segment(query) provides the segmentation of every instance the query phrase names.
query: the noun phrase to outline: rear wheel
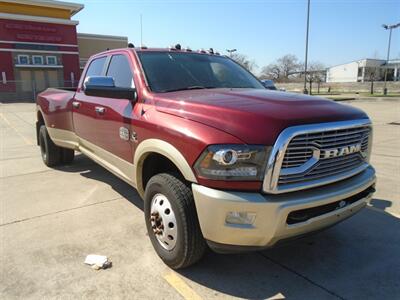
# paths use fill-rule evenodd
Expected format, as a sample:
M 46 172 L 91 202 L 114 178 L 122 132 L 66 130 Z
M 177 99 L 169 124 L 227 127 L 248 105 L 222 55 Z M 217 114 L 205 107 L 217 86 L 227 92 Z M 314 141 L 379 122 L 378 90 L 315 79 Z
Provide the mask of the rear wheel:
M 61 160 L 61 148 L 54 144 L 52 140 L 50 138 L 46 128 L 43 124 L 40 128 L 39 135 L 39 143 L 43 162 L 48 166 L 51 167 L 55 166 L 59 164 Z
M 60 164 L 71 164 L 74 159 L 74 150 L 60 147 L 54 144 L 49 135 L 45 125 L 42 125 L 39 130 L 39 144 L 41 152 L 42 159 L 45 164 L 50 167 L 56 166 Z
M 206 244 L 201 232 L 191 189 L 180 179 L 170 174 L 163 173 L 154 176 L 150 179 L 146 187 L 145 196 L 145 219 L 148 233 L 154 248 L 162 260 L 169 266 L 174 269 L 180 269 L 192 265 L 202 258 L 206 248 Z
M 73 162 L 75 154 L 75 151 L 73 149 L 61 148 L 61 159 L 62 163 L 67 164 L 69 164 Z

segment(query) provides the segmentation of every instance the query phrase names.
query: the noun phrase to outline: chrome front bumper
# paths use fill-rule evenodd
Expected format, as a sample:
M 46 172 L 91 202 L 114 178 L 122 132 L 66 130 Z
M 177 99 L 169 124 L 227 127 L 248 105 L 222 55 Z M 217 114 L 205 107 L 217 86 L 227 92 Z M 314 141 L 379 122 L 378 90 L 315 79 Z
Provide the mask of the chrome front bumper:
M 371 198 L 373 192 L 367 192 L 374 186 L 376 179 L 374 167 L 368 167 L 365 171 L 345 180 L 321 187 L 283 194 L 267 194 L 224 191 L 209 188 L 192 183 L 192 187 L 200 225 L 204 238 L 212 243 L 235 246 L 268 247 L 272 246 L 279 241 L 298 236 L 328 227 L 349 217 L 359 211 Z M 290 213 L 318 207 L 325 207 L 336 202 L 349 199 L 353 201 L 348 201 L 344 207 L 342 203 L 329 212 L 316 215 L 304 221 L 293 224 L 288 224 L 288 217 Z M 249 212 L 256 213 L 256 219 L 252 225 L 226 224 L 225 219 L 228 212 Z M 358 195 L 362 195 L 359 199 L 353 200 Z

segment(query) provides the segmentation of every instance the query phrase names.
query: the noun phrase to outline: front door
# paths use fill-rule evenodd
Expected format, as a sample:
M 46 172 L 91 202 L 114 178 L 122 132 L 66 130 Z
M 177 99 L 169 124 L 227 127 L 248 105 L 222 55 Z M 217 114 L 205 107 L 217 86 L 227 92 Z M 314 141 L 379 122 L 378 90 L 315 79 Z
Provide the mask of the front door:
M 135 134 L 131 124 L 138 114 L 138 104 L 129 99 L 116 99 L 100 98 L 98 105 L 105 111 L 100 115 L 98 115 L 98 121 L 96 126 L 97 144 L 103 149 L 107 151 L 129 163 L 133 163 L 133 153 L 134 139 L 131 134 Z M 133 69 L 127 56 L 123 54 L 116 54 L 111 57 L 109 65 L 106 72 L 106 76 L 114 78 L 115 87 L 128 88 L 134 88 Z
M 87 141 L 93 144 L 97 144 L 97 127 L 98 114 L 96 112 L 96 106 L 100 105 L 103 100 L 98 97 L 86 96 L 82 90 L 78 90 L 76 94 L 72 104 L 73 108 L 73 119 L 75 131 L 78 136 L 82 139 L 81 143 L 83 144 Z M 105 56 L 98 58 L 94 59 L 90 64 L 84 77 L 93 76 L 100 76 L 104 74 L 107 57 Z

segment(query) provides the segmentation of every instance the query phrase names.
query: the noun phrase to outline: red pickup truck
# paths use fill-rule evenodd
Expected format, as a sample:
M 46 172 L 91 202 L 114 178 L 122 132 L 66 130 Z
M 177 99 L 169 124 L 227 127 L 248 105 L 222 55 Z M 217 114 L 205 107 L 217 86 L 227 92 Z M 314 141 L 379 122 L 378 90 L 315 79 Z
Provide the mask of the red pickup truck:
M 229 58 L 212 52 L 184 50 L 178 47 L 167 49 L 128 48 L 104 52 L 91 57 L 84 70 L 76 92 L 50 88 L 37 96 L 37 139 L 44 163 L 49 166 L 73 162 L 75 151 L 79 151 L 104 167 L 134 187 L 143 199 L 145 220 L 150 239 L 156 251 L 166 264 L 176 269 L 191 265 L 201 258 L 207 246 L 218 252 L 230 252 L 263 249 L 293 238 L 328 227 L 351 216 L 364 207 L 374 192 L 375 171 L 369 163 L 372 140 L 372 125 L 367 115 L 359 109 L 317 97 L 266 90 L 257 78 Z

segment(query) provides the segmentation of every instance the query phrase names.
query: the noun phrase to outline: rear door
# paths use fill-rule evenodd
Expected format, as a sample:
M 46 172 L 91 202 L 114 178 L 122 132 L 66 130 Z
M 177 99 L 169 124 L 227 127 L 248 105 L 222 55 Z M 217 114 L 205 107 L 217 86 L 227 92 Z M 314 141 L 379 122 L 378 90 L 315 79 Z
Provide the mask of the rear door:
M 135 104 L 131 99 L 114 99 L 102 98 L 99 104 L 104 110 L 104 114 L 98 116 L 99 121 L 96 126 L 97 140 L 100 147 L 105 150 L 128 162 L 133 163 L 133 159 L 131 137 L 134 131 L 131 127 L 131 122 L 134 117 L 136 109 L 139 104 Z M 127 54 L 121 53 L 112 55 L 107 69 L 105 75 L 113 78 L 116 87 L 127 88 L 134 88 L 133 66 Z
M 81 138 L 81 142 L 84 146 L 88 146 L 85 142 L 87 141 L 94 144 L 97 144 L 96 135 L 97 137 L 97 129 L 96 127 L 98 116 L 96 112 L 96 108 L 100 102 L 101 104 L 101 98 L 92 96 L 85 95 L 82 89 L 79 89 L 75 95 L 75 99 L 73 101 L 73 119 L 75 131 L 77 135 Z M 85 78 L 89 76 L 102 76 L 105 72 L 106 68 L 107 56 L 96 58 L 91 61 L 89 66 L 87 69 L 86 74 L 84 74 Z

